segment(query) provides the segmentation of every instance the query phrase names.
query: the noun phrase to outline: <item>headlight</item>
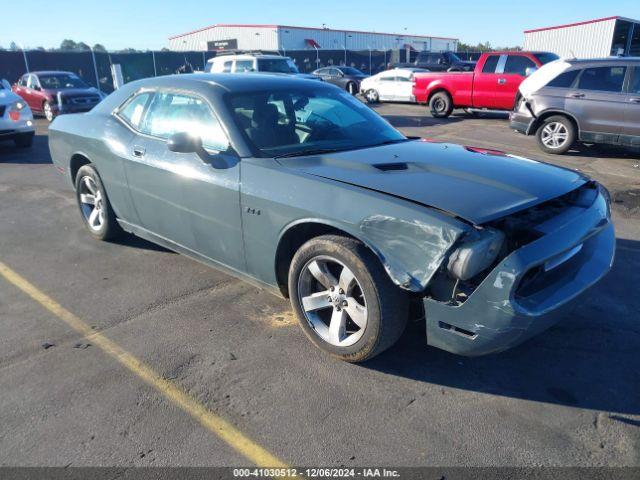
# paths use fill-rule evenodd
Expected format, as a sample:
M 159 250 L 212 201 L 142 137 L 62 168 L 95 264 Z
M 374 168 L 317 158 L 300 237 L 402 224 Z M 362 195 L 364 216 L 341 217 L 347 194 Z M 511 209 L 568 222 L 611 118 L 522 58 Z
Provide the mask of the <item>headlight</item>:
M 472 278 L 490 266 L 496 259 L 501 249 L 504 239 L 504 234 L 496 229 L 486 228 L 479 230 L 450 255 L 448 265 L 448 272 L 454 277 L 463 281 Z

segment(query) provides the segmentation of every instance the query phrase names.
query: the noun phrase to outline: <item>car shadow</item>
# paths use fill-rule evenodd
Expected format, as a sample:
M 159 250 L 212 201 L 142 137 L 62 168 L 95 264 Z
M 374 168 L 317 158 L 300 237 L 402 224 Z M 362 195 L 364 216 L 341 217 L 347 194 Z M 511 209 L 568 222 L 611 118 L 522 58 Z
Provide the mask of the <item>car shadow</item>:
M 175 252 L 155 243 L 148 241 L 131 233 L 124 232 L 124 233 L 115 238 L 110 240 L 111 243 L 121 246 L 137 249 L 175 254 Z
M 570 150 L 564 154 L 565 156 L 597 158 L 636 159 L 640 159 L 640 148 L 601 144 L 588 145 L 582 144 L 577 144 Z
M 635 294 L 640 268 L 640 242 L 618 239 L 617 244 L 617 256 L 613 270 L 594 287 L 573 312 L 557 325 L 519 346 L 499 354 L 473 358 L 461 357 L 427 346 L 423 322 L 411 324 L 399 342 L 392 349 L 362 365 L 367 368 L 417 381 L 438 385 L 444 389 L 454 388 L 519 399 L 626 414 L 640 414 L 640 303 L 640 296 Z
M 48 135 L 36 134 L 34 137 L 32 146 L 27 148 L 19 148 L 10 140 L 0 142 L 0 164 L 51 164 L 52 162 L 48 147 Z

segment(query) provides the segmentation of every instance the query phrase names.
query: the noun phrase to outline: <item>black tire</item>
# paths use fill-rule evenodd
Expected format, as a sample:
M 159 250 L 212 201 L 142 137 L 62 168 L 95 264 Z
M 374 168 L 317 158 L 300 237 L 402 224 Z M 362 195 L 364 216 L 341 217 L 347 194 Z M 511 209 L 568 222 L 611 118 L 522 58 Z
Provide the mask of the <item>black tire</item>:
M 367 90 L 364 94 L 365 100 L 370 104 L 379 103 L 380 99 L 379 97 L 379 93 L 374 89 L 369 89 L 371 90 Z
M 544 152 L 552 154 L 564 154 L 572 147 L 576 140 L 577 131 L 573 122 L 567 117 L 560 115 L 555 115 L 545 119 L 539 126 L 536 132 L 536 138 L 539 146 Z M 554 130 L 556 125 L 560 125 L 560 132 L 564 133 L 563 141 L 558 141 L 558 146 L 552 145 L 553 140 L 549 140 L 548 134 L 549 130 Z
M 357 86 L 355 82 L 348 82 L 345 87 L 346 91 L 351 94 L 354 95 L 358 94 L 357 93 Z
M 446 118 L 452 114 L 453 108 L 453 102 L 451 98 L 448 93 L 444 92 L 438 92 L 432 96 L 429 102 L 429 106 L 431 114 L 434 118 Z
M 337 235 L 324 235 L 310 240 L 300 247 L 293 258 L 289 272 L 289 289 L 292 305 L 302 329 L 307 336 L 317 347 L 335 357 L 348 362 L 362 362 L 372 358 L 393 345 L 403 333 L 408 320 L 409 304 L 408 296 L 392 282 L 378 259 L 365 245 L 354 239 Z M 366 326 L 359 340 L 349 346 L 337 346 L 326 341 L 317 333 L 304 313 L 299 289 L 302 275 L 308 265 L 316 258 L 328 258 L 336 260 L 352 271 L 366 301 L 367 316 Z M 335 308 L 330 306 L 330 314 Z
M 32 147 L 34 134 L 32 133 L 28 133 L 30 134 L 21 134 L 15 137 L 14 140 L 16 147 L 21 148 L 27 148 Z
M 97 171 L 92 165 L 88 164 L 81 167 L 78 171 L 75 180 L 76 197 L 80 212 L 84 223 L 91 235 L 97 239 L 102 240 L 109 240 L 115 238 L 123 232 L 116 219 L 115 214 L 111 206 L 103 184 Z M 89 221 L 90 215 L 89 210 L 91 206 L 81 202 L 81 196 L 85 187 L 82 184 L 87 176 L 92 180 L 95 186 L 100 193 L 100 204 L 101 208 L 104 212 L 100 226 L 97 228 L 91 226 Z

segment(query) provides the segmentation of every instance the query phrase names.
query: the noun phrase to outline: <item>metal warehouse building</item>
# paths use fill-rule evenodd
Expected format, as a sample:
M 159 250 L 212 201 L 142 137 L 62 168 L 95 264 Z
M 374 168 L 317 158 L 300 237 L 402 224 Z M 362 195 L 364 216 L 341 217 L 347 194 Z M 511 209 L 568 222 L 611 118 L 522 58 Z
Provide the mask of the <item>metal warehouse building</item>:
M 640 56 L 640 21 L 623 17 L 615 16 L 571 24 L 524 31 L 525 38 L 524 49 L 535 51 L 549 51 L 557 54 L 562 57 L 593 58 L 619 55 Z
M 418 35 L 369 32 L 361 31 L 275 25 L 217 24 L 169 38 L 169 49 L 177 51 L 222 50 L 247 50 L 280 51 L 286 54 L 286 50 L 350 50 L 354 51 L 375 50 L 400 50 L 457 51 L 458 39 L 452 38 Z

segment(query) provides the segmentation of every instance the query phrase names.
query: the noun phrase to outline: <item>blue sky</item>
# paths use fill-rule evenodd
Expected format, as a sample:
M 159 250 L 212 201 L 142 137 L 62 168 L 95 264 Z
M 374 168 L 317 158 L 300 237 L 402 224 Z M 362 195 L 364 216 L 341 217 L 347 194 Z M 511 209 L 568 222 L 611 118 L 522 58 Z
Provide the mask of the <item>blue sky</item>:
M 75 0 L 31 0 L 23 5 L 19 1 L 3 0 L 2 16 L 12 20 L 3 22 L 0 32 L 0 46 L 7 48 L 11 40 L 29 47 L 57 47 L 65 37 L 91 44 L 101 43 L 109 49 L 120 49 L 125 47 L 159 49 L 166 45 L 167 37 L 216 23 L 253 23 L 282 24 L 320 27 L 324 22 L 328 27 L 400 33 L 406 28 L 408 33 L 457 37 L 466 43 L 489 42 L 494 46 L 522 45 L 523 30 L 616 15 L 640 19 L 640 2 L 636 0 L 619 0 L 610 3 L 600 0 L 538 0 L 525 2 L 496 0 L 405 1 L 393 2 L 389 0 L 317 0 L 313 2 L 286 0 L 251 0 L 217 1 L 197 0 L 163 1 L 141 0 L 86 0 L 82 2 Z

